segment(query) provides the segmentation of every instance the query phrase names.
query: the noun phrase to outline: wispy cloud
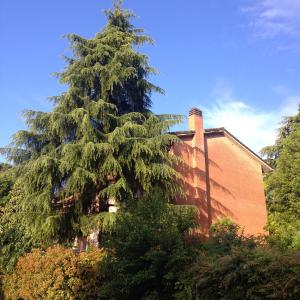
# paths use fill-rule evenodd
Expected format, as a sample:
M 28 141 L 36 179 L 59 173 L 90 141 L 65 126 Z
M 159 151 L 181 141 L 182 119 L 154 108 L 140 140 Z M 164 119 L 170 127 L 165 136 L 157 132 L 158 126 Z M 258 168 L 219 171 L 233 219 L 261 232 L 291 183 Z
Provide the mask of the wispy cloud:
M 205 118 L 205 127 L 224 127 L 239 139 L 252 149 L 258 153 L 262 147 L 273 144 L 276 138 L 277 128 L 280 126 L 283 116 L 294 115 L 297 111 L 297 107 L 300 102 L 300 96 L 290 96 L 285 98 L 279 108 L 269 111 L 260 110 L 255 108 L 244 100 L 235 98 L 230 91 L 223 87 L 223 95 L 222 92 L 216 98 L 215 104 L 208 107 L 204 108 Z
M 284 36 L 292 39 L 289 43 L 279 46 L 277 50 L 284 51 L 296 51 L 300 50 L 300 43 L 295 39 L 300 37 L 300 0 L 252 0 L 241 8 L 242 12 L 249 16 L 250 19 L 249 24 L 256 38 L 273 38 L 279 36 Z

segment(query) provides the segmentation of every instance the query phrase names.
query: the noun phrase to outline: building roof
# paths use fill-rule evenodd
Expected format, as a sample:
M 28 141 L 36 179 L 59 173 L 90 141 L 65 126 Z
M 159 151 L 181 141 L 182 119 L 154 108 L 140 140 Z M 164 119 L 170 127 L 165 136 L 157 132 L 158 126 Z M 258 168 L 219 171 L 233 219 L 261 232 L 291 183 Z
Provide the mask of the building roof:
M 176 135 L 180 137 L 181 136 L 193 136 L 195 133 L 195 131 L 189 130 L 185 131 L 181 131 L 171 132 L 169 133 L 172 134 Z
M 203 134 L 208 135 L 217 133 L 221 133 L 231 140 L 238 146 L 244 150 L 257 161 L 260 163 L 264 173 L 270 172 L 273 170 L 271 166 L 258 155 L 248 147 L 232 134 L 223 127 L 219 127 L 221 128 L 215 128 L 205 129 Z M 171 132 L 171 134 L 176 134 L 179 138 L 183 136 L 193 136 L 195 133 L 195 131 L 187 130 L 189 131 L 181 131 Z

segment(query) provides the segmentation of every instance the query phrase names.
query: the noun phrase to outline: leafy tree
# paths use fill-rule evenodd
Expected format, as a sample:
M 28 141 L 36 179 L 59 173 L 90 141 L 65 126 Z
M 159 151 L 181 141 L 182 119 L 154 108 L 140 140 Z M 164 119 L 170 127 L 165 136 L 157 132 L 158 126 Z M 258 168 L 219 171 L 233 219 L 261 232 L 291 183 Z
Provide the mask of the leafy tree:
M 74 53 L 66 70 L 59 75 L 62 82 L 69 84 L 67 92 L 54 98 L 54 107 L 52 112 L 30 111 L 24 112 L 28 129 L 16 132 L 12 144 L 1 150 L 20 170 L 15 184 L 18 197 L 9 201 L 4 209 L 5 216 L 2 220 L 13 214 L 13 221 L 7 224 L 1 223 L 0 232 L 0 244 L 5 245 L 5 249 L 11 249 L 17 240 L 23 245 L 16 253 L 26 248 L 20 236 L 31 239 L 29 244 L 46 246 L 54 242 L 67 243 L 72 241 L 75 236 L 86 235 L 111 223 L 115 214 L 108 214 L 110 202 L 115 202 L 121 209 L 125 209 L 132 200 L 137 200 L 143 195 L 151 192 L 152 188 L 159 187 L 171 200 L 180 190 L 175 182 L 179 175 L 173 168 L 178 158 L 169 152 L 170 146 L 178 141 L 174 135 L 168 134 L 169 127 L 179 121 L 180 117 L 171 115 L 157 116 L 149 112 L 151 91 L 158 89 L 145 79 L 153 70 L 147 65 L 147 57 L 136 52 L 135 47 L 150 39 L 137 33 L 141 30 L 136 30 L 130 23 L 131 13 L 121 9 L 119 2 L 112 11 L 107 11 L 108 23 L 102 32 L 98 33 L 95 38 L 87 40 L 76 35 L 69 35 Z M 22 227 L 27 234 L 21 234 Z M 21 228 L 16 228 L 18 224 L 22 224 Z M 16 232 L 11 237 L 9 232 Z
M 265 157 L 266 157 L 266 161 L 273 167 L 275 168 L 276 166 L 276 161 L 278 158 L 282 149 L 283 145 L 282 146 L 283 141 L 287 138 L 294 129 L 294 127 L 300 124 L 300 106 L 299 104 L 298 113 L 294 116 L 285 117 L 282 122 L 282 126 L 278 129 L 278 135 L 274 145 L 267 146 L 262 149 L 261 149 L 260 153 Z
M 292 117 L 287 118 L 279 133 L 278 139 L 272 149 L 269 153 L 269 157 L 273 159 L 273 163 L 275 169 L 266 179 L 267 201 L 269 213 L 269 228 L 271 235 L 271 241 L 276 243 L 281 247 L 293 247 L 300 248 L 300 175 L 300 159 L 299 155 L 300 151 L 300 107 L 298 114 Z
M 152 195 L 143 198 L 140 202 L 133 204 L 126 214 L 120 214 L 117 218 L 116 226 L 114 232 L 105 238 L 105 244 L 110 254 L 104 264 L 103 269 L 106 280 L 101 295 L 109 299 L 172 299 L 180 273 L 185 267 L 193 259 L 192 250 L 188 245 L 184 238 L 188 231 L 195 226 L 195 218 L 193 209 L 185 206 L 169 205 L 162 194 L 154 191 Z
M 12 170 L 10 165 L 4 163 L 0 163 L 0 216 L 1 214 L 1 206 L 4 206 L 7 201 L 8 201 L 9 197 L 9 192 L 11 191 L 13 184 L 13 170 Z

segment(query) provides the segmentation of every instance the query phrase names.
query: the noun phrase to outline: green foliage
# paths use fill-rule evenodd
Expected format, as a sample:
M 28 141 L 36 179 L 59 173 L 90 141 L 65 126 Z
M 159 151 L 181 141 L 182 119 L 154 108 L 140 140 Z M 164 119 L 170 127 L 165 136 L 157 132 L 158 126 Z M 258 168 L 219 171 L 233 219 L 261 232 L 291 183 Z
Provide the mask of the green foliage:
M 134 14 L 127 10 L 122 10 L 118 2 L 112 10 L 107 10 L 106 14 L 108 21 L 103 31 L 97 33 L 95 37 L 91 39 L 86 39 L 75 34 L 66 35 L 70 41 L 74 56 L 66 59 L 68 66 L 65 71 L 58 75 L 61 82 L 70 86 L 69 92 L 65 95 L 55 98 L 55 101 L 64 102 L 68 105 L 74 105 L 69 96 L 75 93 L 77 101 L 80 101 L 80 97 L 87 97 L 94 100 L 102 99 L 116 105 L 120 114 L 134 111 L 139 112 L 147 112 L 151 105 L 151 100 L 150 96 L 153 91 L 163 93 L 162 89 L 154 85 L 147 80 L 148 76 L 156 73 L 155 69 L 148 65 L 148 56 L 137 52 L 137 48 L 146 43 L 153 43 L 152 39 L 144 35 L 142 29 L 134 28 L 130 21 Z
M 224 299 L 228 300 L 251 299 L 299 299 L 300 295 L 299 283 L 300 273 L 300 253 L 284 254 L 267 250 L 262 251 L 261 249 L 251 250 L 243 248 L 235 248 L 230 254 L 214 259 L 209 258 L 203 254 L 199 256 L 189 271 L 190 286 L 192 291 L 189 296 L 184 299 Z
M 278 212 L 274 211 L 269 213 L 268 220 L 268 227 L 270 231 L 270 235 L 268 238 L 270 244 L 282 250 L 287 249 L 300 249 L 299 237 L 300 233 L 300 218 L 292 213 L 284 212 Z
M 280 130 L 276 144 L 272 147 L 275 151 L 273 155 L 273 164 L 275 169 L 271 174 L 267 176 L 266 181 L 267 201 L 269 213 L 269 221 L 268 226 L 271 236 L 270 241 L 281 248 L 296 248 L 300 249 L 299 239 L 300 233 L 300 175 L 300 123 L 300 109 L 298 114 L 292 117 L 287 118 Z
M 228 218 L 224 218 L 217 221 L 212 225 L 210 230 L 211 234 L 210 238 L 206 244 L 206 247 L 208 247 L 208 251 L 212 254 L 225 255 L 229 253 L 234 247 L 238 247 L 242 246 L 250 249 L 255 247 L 257 242 L 260 238 L 255 238 L 251 236 L 245 237 L 239 225 L 238 225 Z
M 74 34 L 68 35 L 74 57 L 66 58 L 67 68 L 56 76 L 69 87 L 65 93 L 51 98 L 54 106 L 52 112 L 28 111 L 24 113 L 28 128 L 15 134 L 11 145 L 1 150 L 15 166 L 0 164 L 0 266 L 8 272 L 2 277 L 5 299 L 144 299 L 300 299 L 300 254 L 296 252 L 279 252 L 277 248 L 284 249 L 291 248 L 300 249 L 300 110 L 297 116 L 286 118 L 274 146 L 265 147 L 262 152 L 276 171 L 266 177 L 270 236 L 268 240 L 275 248 L 271 250 L 263 239 L 244 236 L 240 228 L 227 218 L 212 225 L 211 235 L 207 242 L 196 244 L 191 242 L 190 230 L 195 227 L 195 211 L 190 207 L 169 204 L 181 190 L 177 183 L 179 175 L 172 167 L 181 160 L 168 151 L 179 139 L 168 133 L 170 126 L 180 121 L 180 117 L 171 115 L 157 116 L 151 113 L 151 92 L 164 92 L 147 80 L 156 71 L 149 66 L 147 56 L 138 52 L 138 47 L 152 40 L 131 24 L 132 12 L 121 9 L 119 0 L 112 10 L 106 11 L 108 22 L 103 30 L 89 40 Z M 108 251 L 106 257 L 101 249 L 78 255 L 63 247 L 44 248 L 55 243 L 70 245 L 75 237 L 86 236 L 95 231 L 101 233 L 101 241 Z M 119 208 L 118 213 L 109 213 L 108 208 L 112 199 Z M 30 252 L 33 247 L 41 248 Z
M 111 121 L 101 130 L 94 128 L 91 121 L 97 112 L 94 102 L 92 106 L 88 104 L 86 109 L 75 109 L 66 115 L 74 125 L 73 129 L 79 132 L 74 141 L 67 143 L 62 142 L 68 137 L 62 137 L 59 146 L 54 150 L 49 151 L 53 146 L 50 142 L 37 152 L 33 153 L 32 158 L 22 165 L 22 171 L 17 181 L 22 195 L 20 202 L 22 223 L 31 231 L 30 235 L 37 241 L 50 242 L 57 239 L 63 241 L 73 237 L 79 229 L 81 217 L 98 213 L 107 209 L 108 199 L 114 198 L 120 207 L 125 206 L 127 202 L 138 194 L 149 193 L 154 186 L 159 186 L 172 198 L 178 191 L 178 187 L 174 182 L 178 176 L 172 166 L 177 161 L 175 156 L 168 152 L 170 146 L 177 141 L 176 137 L 166 133 L 169 122 L 152 115 L 147 118 L 138 113 L 134 113 L 118 116 L 112 111 L 103 116 Z M 50 122 L 44 132 L 38 134 L 43 138 L 50 140 L 56 137 L 55 132 L 68 129 L 61 128 L 56 124 L 54 131 L 51 131 L 52 123 Z M 101 101 L 97 103 L 99 109 L 108 107 L 106 103 Z M 85 119 L 89 121 L 84 125 L 85 129 L 81 129 Z M 48 113 L 50 118 L 57 113 Z M 80 119 L 75 115 L 80 114 Z
M 66 249 L 61 247 L 52 247 L 45 250 L 36 249 L 20 258 L 13 272 L 5 275 L 3 279 L 3 288 L 5 299 L 22 299 L 26 300 L 43 299 L 100 299 L 99 286 L 102 280 L 100 264 L 104 256 L 103 250 L 95 249 L 89 252 L 78 255 L 73 253 L 70 249 Z
M 23 222 L 23 211 L 21 206 L 22 202 L 22 195 L 20 194 L 21 188 L 16 184 L 11 194 L 9 200 L 4 207 L 1 213 L 0 222 L 0 269 L 2 268 L 7 270 L 11 270 L 14 266 L 19 256 L 25 252 L 30 250 L 35 245 L 30 236 L 28 230 Z
M 300 295 L 299 283 L 300 273 L 300 252 L 284 253 L 268 247 L 267 244 L 253 238 L 243 236 L 240 232 L 238 226 L 225 220 L 217 225 L 213 231 L 211 239 L 199 251 L 192 264 L 187 266 L 178 284 L 182 289 L 176 293 L 176 299 L 201 299 L 210 300 L 224 299 L 228 300 L 251 299 L 299 299 Z
M 106 236 L 105 243 L 109 252 L 109 256 L 104 262 L 103 270 L 106 278 L 106 281 L 103 287 L 102 296 L 108 299 L 171 299 L 175 289 L 175 285 L 183 268 L 190 263 L 192 257 L 192 251 L 189 245 L 185 242 L 184 236 L 188 233 L 189 229 L 195 227 L 195 216 L 193 208 L 188 207 L 180 208 L 167 204 L 165 199 L 161 194 L 154 191 L 152 197 L 145 197 L 139 202 L 133 205 L 127 213 L 118 215 L 114 233 Z
M 300 252 L 284 252 L 273 249 L 260 240 L 243 236 L 238 226 L 227 219 L 222 220 L 213 226 L 208 242 L 197 244 L 189 244 L 187 234 L 195 225 L 195 211 L 190 207 L 181 207 L 169 205 L 157 191 L 153 191 L 152 197 L 144 197 L 140 202 L 132 202 L 127 211 L 117 215 L 114 230 L 105 234 L 102 239 L 106 247 L 106 254 L 101 250 L 94 250 L 78 255 L 66 248 L 58 247 L 49 248 L 45 251 L 37 249 L 19 259 L 15 269 L 3 276 L 3 288 L 5 299 L 157 299 L 203 299 L 207 300 L 272 299 L 300 299 Z
M 1 173 L 6 171 L 10 169 L 11 169 L 12 166 L 6 163 L 0 163 L 0 171 Z
M 266 157 L 266 161 L 273 167 L 275 168 L 276 166 L 276 161 L 278 158 L 283 148 L 283 142 L 290 134 L 294 129 L 295 127 L 299 126 L 300 122 L 300 116 L 299 112 L 294 116 L 285 117 L 282 122 L 282 126 L 278 129 L 278 135 L 276 141 L 274 145 L 264 147 L 261 151 L 260 151 L 262 155 Z M 299 105 L 298 111 L 300 110 L 300 106 Z
M 3 207 L 5 205 L 9 198 L 9 194 L 12 188 L 14 180 L 13 179 L 14 172 L 10 165 L 4 163 L 0 163 L 0 216 L 1 214 L 1 207 Z
M 74 35 L 69 35 L 74 57 L 68 60 L 68 67 L 59 75 L 61 82 L 68 85 L 66 93 L 52 99 L 54 103 L 53 111 L 47 113 L 38 111 L 26 111 L 24 115 L 29 129 L 17 132 L 14 136 L 12 144 L 1 150 L 18 168 L 19 172 L 15 183 L 18 200 L 9 201 L 3 208 L 4 214 L 0 229 L 0 244 L 7 250 L 2 262 L 7 265 L 12 247 L 19 246 L 13 255 L 21 253 L 30 245 L 48 246 L 54 242 L 69 243 L 77 236 L 101 230 L 113 223 L 114 216 L 108 216 L 109 199 L 113 199 L 120 208 L 125 210 L 131 200 L 151 192 L 153 188 L 158 187 L 171 199 L 180 191 L 176 181 L 180 175 L 172 168 L 179 159 L 168 151 L 178 140 L 176 136 L 168 134 L 169 127 L 181 120 L 178 116 L 156 116 L 149 112 L 151 91 L 160 90 L 145 79 L 153 70 L 148 65 L 146 56 L 138 53 L 136 47 L 150 40 L 130 24 L 131 13 L 120 9 L 119 2 L 112 11 L 107 11 L 108 22 L 103 31 L 90 40 Z M 6 198 L 8 188 L 3 187 Z M 22 225 L 14 231 L 18 223 Z

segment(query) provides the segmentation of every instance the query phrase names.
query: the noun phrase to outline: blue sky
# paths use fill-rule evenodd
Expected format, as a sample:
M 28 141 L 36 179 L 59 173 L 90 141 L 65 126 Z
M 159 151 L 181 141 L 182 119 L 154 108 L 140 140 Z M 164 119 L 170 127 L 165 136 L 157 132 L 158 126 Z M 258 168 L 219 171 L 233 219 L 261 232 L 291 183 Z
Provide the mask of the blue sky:
M 148 54 L 151 64 L 161 72 L 152 80 L 166 90 L 166 96 L 153 95 L 153 112 L 158 113 L 177 113 L 187 115 L 190 108 L 195 106 L 203 110 L 205 127 L 219 127 L 224 126 L 246 144 L 257 151 L 263 146 L 274 142 L 275 130 L 279 125 L 282 116 L 296 113 L 297 106 L 300 101 L 300 0 L 294 0 L 209 0 L 205 1 L 193 0 L 125 0 L 123 6 L 132 9 L 139 17 L 133 22 L 136 26 L 144 28 L 155 41 L 155 46 L 147 46 L 140 50 Z M 73 32 L 88 38 L 103 28 L 106 19 L 101 10 L 112 6 L 111 0 L 0 0 L 0 32 L 1 36 L 0 59 L 0 147 L 8 144 L 13 133 L 25 127 L 21 114 L 24 109 L 50 110 L 51 106 L 46 100 L 47 96 L 57 95 L 66 89 L 50 74 L 62 70 L 65 64 L 60 55 L 68 53 L 68 42 L 61 36 Z M 183 123 L 180 128 L 185 129 L 187 125 Z

